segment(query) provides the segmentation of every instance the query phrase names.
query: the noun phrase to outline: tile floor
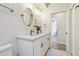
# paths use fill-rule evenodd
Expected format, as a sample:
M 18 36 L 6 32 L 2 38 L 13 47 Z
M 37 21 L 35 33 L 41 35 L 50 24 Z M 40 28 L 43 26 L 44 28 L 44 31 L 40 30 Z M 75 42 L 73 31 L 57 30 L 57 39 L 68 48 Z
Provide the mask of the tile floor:
M 53 49 L 49 49 L 46 55 L 47 56 L 71 56 L 69 54 L 64 51 L 58 50 L 51 48 Z
M 63 50 L 64 48 L 63 46 L 63 49 L 61 49 L 57 48 L 63 45 L 59 45 L 58 43 L 58 45 L 54 42 L 56 42 L 56 36 L 53 36 L 51 41 L 50 42 L 50 48 L 47 53 L 46 56 L 70 56 L 67 52 Z

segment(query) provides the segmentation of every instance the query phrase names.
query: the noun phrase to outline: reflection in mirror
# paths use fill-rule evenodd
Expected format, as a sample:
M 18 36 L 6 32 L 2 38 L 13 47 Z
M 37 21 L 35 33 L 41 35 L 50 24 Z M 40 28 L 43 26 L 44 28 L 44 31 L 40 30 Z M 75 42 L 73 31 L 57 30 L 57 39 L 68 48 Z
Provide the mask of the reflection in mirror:
M 33 19 L 33 14 L 31 9 L 30 8 L 26 8 L 24 11 L 24 12 L 21 16 L 24 24 L 28 26 L 31 26 Z

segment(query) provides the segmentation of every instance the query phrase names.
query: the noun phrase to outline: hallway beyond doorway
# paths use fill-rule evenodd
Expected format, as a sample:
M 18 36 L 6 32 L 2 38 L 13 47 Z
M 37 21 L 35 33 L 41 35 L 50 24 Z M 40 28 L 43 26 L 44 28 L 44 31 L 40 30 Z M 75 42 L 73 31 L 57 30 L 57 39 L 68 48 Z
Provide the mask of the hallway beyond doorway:
M 55 36 L 54 35 L 51 39 L 50 44 L 50 48 L 57 49 L 57 50 L 66 51 L 66 45 L 65 44 L 57 43 L 56 42 L 57 37 Z

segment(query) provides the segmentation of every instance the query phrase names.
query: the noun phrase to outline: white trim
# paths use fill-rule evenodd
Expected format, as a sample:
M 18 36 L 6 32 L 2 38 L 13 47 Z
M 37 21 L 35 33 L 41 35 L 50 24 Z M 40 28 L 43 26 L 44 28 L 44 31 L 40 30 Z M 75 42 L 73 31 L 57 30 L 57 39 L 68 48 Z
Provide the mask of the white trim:
M 74 6 L 72 10 L 72 14 L 73 12 L 72 17 L 72 55 L 76 56 L 74 55 L 76 55 L 76 51 L 75 48 L 76 50 L 75 45 L 76 47 L 75 42 L 76 44 L 75 40 L 76 36 L 76 31 L 75 33 L 76 29 L 75 27 L 76 27 L 75 19 L 76 21 L 76 14 L 75 16 L 76 10 L 76 6 L 79 5 L 79 4 L 78 4 L 74 5 Z
M 72 55 L 75 55 L 75 39 L 74 41 L 75 37 L 75 6 L 72 10 Z
M 56 14 L 66 12 L 68 10 L 62 10 L 64 11 L 56 12 L 52 13 L 51 11 L 51 14 Z
M 61 44 L 66 45 L 66 43 L 60 42 L 55 42 Z

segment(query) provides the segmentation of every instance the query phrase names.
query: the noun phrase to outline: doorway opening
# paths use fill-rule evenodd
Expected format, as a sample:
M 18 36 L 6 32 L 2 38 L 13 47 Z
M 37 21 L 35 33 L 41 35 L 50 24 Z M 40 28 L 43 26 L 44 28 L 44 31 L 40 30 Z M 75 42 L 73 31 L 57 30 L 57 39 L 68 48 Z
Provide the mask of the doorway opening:
M 50 43 L 50 48 L 53 48 L 59 50 L 66 51 L 66 35 L 65 37 L 66 29 L 66 18 L 67 20 L 66 16 L 66 12 L 60 12 L 62 13 L 53 14 L 51 18 L 52 26 L 51 38 Z

